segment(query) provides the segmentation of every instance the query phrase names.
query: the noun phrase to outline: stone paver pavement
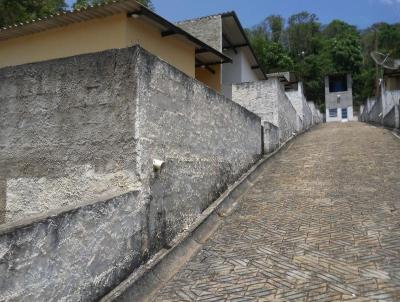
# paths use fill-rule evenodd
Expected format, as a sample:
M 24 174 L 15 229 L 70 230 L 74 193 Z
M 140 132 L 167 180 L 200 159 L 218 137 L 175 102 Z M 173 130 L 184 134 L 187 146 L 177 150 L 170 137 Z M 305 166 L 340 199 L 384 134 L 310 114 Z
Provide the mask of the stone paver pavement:
M 252 189 L 245 195 L 239 209 L 229 217 L 196 255 L 154 296 L 153 301 L 358 301 L 400 301 L 400 142 L 386 130 L 359 123 L 322 125 L 298 138 L 285 150 L 268 163 Z

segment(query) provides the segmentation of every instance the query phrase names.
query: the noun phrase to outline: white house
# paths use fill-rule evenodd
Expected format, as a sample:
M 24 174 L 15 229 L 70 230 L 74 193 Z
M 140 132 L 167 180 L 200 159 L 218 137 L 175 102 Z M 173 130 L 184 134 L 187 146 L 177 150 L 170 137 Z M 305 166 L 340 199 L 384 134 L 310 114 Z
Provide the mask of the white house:
M 345 122 L 354 120 L 353 113 L 353 105 L 352 82 L 352 78 L 350 74 L 334 74 L 325 77 L 325 93 L 326 115 L 326 122 Z
M 222 82 L 221 93 L 231 99 L 232 97 L 232 85 L 236 84 L 266 80 L 267 76 L 261 68 L 257 58 L 251 46 L 243 28 L 235 12 L 229 12 L 218 14 L 180 22 L 176 24 L 183 29 L 221 52 L 228 57 L 232 59 L 232 63 L 221 66 L 221 78 Z

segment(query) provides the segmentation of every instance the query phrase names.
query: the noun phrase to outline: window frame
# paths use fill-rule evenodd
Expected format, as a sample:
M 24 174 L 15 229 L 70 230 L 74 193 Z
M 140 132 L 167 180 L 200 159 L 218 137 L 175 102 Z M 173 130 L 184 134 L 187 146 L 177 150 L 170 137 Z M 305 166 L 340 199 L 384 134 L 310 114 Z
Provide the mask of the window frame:
M 328 78 L 329 84 L 329 92 L 332 93 L 345 92 L 349 89 L 347 81 L 347 75 L 337 75 L 335 76 L 329 76 L 329 80 Z
M 332 118 L 337 118 L 338 116 L 338 109 L 336 108 L 330 108 L 332 109 L 328 109 L 329 117 Z

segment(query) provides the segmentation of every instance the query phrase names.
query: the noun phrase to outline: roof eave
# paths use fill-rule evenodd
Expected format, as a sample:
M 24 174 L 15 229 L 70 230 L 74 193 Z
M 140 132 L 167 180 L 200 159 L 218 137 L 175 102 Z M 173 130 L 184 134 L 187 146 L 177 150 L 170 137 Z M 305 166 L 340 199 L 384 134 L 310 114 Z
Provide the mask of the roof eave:
M 203 42 L 177 26 L 147 8 L 136 1 L 120 1 L 114 0 L 102 4 L 90 6 L 83 9 L 66 12 L 62 12 L 48 17 L 23 23 L 17 24 L 11 26 L 0 28 L 0 42 L 3 41 L 36 33 L 52 29 L 70 25 L 75 23 L 88 21 L 96 18 L 110 16 L 118 14 L 124 14 L 131 15 L 136 14 L 145 16 L 165 29 L 182 36 L 187 40 L 195 45 L 197 50 L 202 50 L 202 53 L 211 53 L 216 57 L 212 58 L 213 65 L 218 60 L 220 64 L 233 62 L 228 56 L 227 56 Z M 196 58 L 198 57 L 196 52 Z
M 232 11 L 224 13 L 221 14 L 221 18 L 232 17 L 236 20 L 235 21 L 237 24 L 241 33 L 242 33 L 243 37 L 246 42 L 247 43 L 241 46 L 243 47 L 247 47 L 249 48 L 257 63 L 259 68 L 261 71 L 265 79 L 267 79 L 267 75 L 265 71 L 263 69 L 257 56 L 256 55 L 254 50 L 252 46 L 251 45 L 246 33 L 245 32 L 243 27 L 241 24 L 236 12 Z
M 220 52 L 204 42 L 198 39 L 189 33 L 169 21 L 158 15 L 146 7 L 142 6 L 140 12 L 132 12 L 135 13 L 143 13 L 148 17 L 161 24 L 168 28 L 167 30 L 174 32 L 174 34 L 178 34 L 184 36 L 188 40 L 197 45 L 196 52 L 201 50 L 201 53 L 207 52 L 211 53 L 215 55 L 221 59 L 221 64 L 226 63 L 231 63 L 232 59 Z M 214 62 L 211 65 L 219 64 Z

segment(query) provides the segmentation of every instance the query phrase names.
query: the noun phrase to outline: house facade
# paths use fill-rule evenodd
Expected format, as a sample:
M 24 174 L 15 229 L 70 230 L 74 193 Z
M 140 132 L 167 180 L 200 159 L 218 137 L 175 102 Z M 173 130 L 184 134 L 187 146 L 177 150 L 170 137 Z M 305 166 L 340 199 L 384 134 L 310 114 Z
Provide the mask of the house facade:
M 350 74 L 333 74 L 325 77 L 325 94 L 326 116 L 326 122 L 344 122 L 353 120 L 353 105 L 352 82 L 352 78 Z
M 210 45 L 214 48 L 220 51 L 226 56 L 232 59 L 231 63 L 218 66 L 214 68 L 216 80 L 221 82 L 221 93 L 227 97 L 232 99 L 232 85 L 249 82 L 253 82 L 267 79 L 266 75 L 262 69 L 245 33 L 243 28 L 235 12 L 228 12 L 226 13 L 213 15 L 185 21 L 177 23 L 178 26 L 194 35 L 199 39 Z
M 199 80 L 218 91 L 220 90 L 221 82 L 214 83 L 215 74 L 204 71 L 214 65 L 217 71 L 220 64 L 232 61 L 220 51 L 210 46 L 133 0 L 122 0 L 100 5 L 95 5 L 82 9 L 69 12 L 64 12 L 44 19 L 11 26 L 0 29 L 0 67 L 14 66 L 23 64 L 50 60 L 113 49 L 118 49 L 138 45 L 190 76 Z

